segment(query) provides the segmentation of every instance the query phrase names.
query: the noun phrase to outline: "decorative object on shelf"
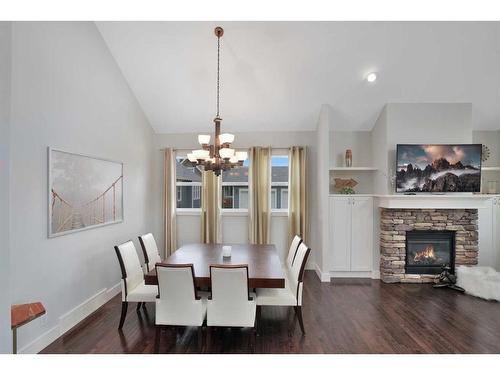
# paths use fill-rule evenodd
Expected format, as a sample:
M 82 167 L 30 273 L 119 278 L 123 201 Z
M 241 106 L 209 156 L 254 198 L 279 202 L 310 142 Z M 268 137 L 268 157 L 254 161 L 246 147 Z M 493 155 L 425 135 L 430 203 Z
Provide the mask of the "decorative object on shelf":
M 334 179 L 335 183 L 334 187 L 338 190 L 340 194 L 354 194 L 355 192 L 353 188 L 358 184 L 356 180 L 352 179 L 346 179 L 336 178 Z
M 488 189 L 487 193 L 490 194 L 496 194 L 497 192 L 497 181 L 488 181 Z
M 198 135 L 198 141 L 201 145 L 201 149 L 194 150 L 187 155 L 190 162 L 195 166 L 200 166 L 206 171 L 212 170 L 216 176 L 220 176 L 221 172 L 238 166 L 242 166 L 247 157 L 247 152 L 235 152 L 231 145 L 235 138 L 233 134 L 227 133 L 221 134 L 220 125 L 222 120 L 219 113 L 220 69 L 220 39 L 223 35 L 224 31 L 221 27 L 216 27 L 214 31 L 217 38 L 217 77 L 216 116 L 214 120 L 215 126 L 215 136 L 212 144 L 210 144 L 211 135 Z
M 482 152 L 481 161 L 484 162 L 489 159 L 491 153 L 489 147 L 484 144 L 482 144 Z
M 340 189 L 339 193 L 342 194 L 346 195 L 350 195 L 355 194 L 355 192 L 353 188 L 349 187 L 345 187 L 341 189 Z
M 345 163 L 346 167 L 352 167 L 352 151 L 351 149 L 347 149 L 345 153 Z
M 231 256 L 232 246 L 226 245 L 222 247 L 222 254 L 224 258 L 230 258 Z

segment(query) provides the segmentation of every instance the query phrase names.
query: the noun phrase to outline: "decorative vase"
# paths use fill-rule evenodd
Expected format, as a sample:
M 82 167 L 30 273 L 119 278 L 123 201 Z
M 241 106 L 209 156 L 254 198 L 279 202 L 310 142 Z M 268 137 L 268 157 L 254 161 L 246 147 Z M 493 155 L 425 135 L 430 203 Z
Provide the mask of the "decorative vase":
M 345 161 L 346 167 L 352 167 L 352 151 L 351 149 L 347 149 L 345 155 Z

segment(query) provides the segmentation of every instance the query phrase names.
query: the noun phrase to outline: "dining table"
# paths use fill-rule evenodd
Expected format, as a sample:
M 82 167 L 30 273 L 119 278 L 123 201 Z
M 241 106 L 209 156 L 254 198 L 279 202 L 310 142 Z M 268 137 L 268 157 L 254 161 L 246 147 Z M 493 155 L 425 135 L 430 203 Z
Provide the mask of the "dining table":
M 187 244 L 182 246 L 161 262 L 163 264 L 193 264 L 194 271 L 195 287 L 210 287 L 210 265 L 248 265 L 249 283 L 249 288 L 285 288 L 285 277 L 278 253 L 274 244 L 207 244 L 197 243 L 195 244 Z M 156 270 L 155 268 L 145 275 L 145 283 L 148 285 L 158 285 Z M 231 257 L 223 257 L 223 246 L 231 246 Z

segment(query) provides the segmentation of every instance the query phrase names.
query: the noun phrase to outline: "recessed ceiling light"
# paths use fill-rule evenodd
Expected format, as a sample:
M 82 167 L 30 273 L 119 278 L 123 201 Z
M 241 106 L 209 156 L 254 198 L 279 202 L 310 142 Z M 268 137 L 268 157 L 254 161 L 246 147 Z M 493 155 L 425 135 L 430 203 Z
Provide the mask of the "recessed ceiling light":
M 371 73 L 370 73 L 366 76 L 366 80 L 371 83 L 375 82 L 377 78 L 377 74 L 373 72 Z

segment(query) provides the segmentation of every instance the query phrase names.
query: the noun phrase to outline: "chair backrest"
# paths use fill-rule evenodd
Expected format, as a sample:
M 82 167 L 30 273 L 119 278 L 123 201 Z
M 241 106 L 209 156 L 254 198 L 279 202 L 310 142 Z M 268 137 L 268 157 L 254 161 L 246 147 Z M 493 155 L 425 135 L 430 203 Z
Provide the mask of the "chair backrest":
M 255 301 L 250 297 L 248 287 L 248 265 L 210 265 L 211 288 L 212 294 L 208 302 L 207 321 L 207 325 L 242 327 L 253 327 L 255 323 Z
M 286 266 L 290 269 L 291 269 L 294 262 L 298 247 L 299 247 L 300 243 L 302 243 L 302 238 L 297 235 L 295 235 L 291 243 L 288 254 L 286 262 Z
M 157 263 L 161 262 L 161 258 L 159 252 L 156 242 L 152 233 L 148 233 L 138 237 L 140 242 L 143 253 L 146 266 L 146 271 L 148 272 L 154 269 L 156 264 Z
M 294 262 L 292 267 L 290 271 L 290 278 L 289 278 L 292 288 L 296 294 L 297 304 L 300 305 L 302 304 L 302 296 L 303 282 L 303 278 L 308 257 L 310 253 L 310 249 L 303 241 L 298 247 Z
M 194 269 L 193 264 L 157 264 L 156 269 L 158 280 L 159 295 L 156 301 L 156 324 L 196 326 L 202 325 L 204 318 L 204 313 L 201 301 L 196 292 L 194 280 Z
M 123 282 L 122 285 L 122 300 L 126 301 L 127 292 L 133 289 L 144 280 L 144 275 L 136 249 L 132 241 L 128 241 L 124 243 L 114 247 L 117 255 L 121 270 Z

